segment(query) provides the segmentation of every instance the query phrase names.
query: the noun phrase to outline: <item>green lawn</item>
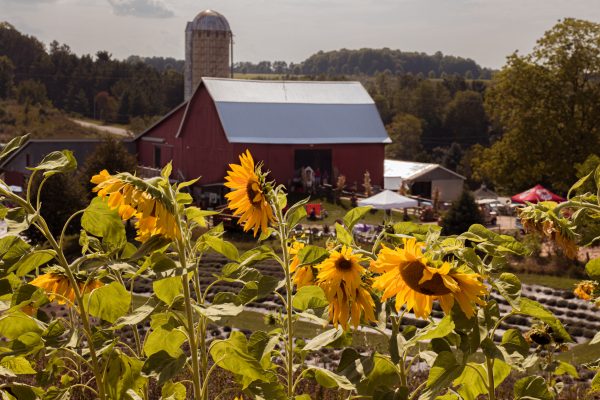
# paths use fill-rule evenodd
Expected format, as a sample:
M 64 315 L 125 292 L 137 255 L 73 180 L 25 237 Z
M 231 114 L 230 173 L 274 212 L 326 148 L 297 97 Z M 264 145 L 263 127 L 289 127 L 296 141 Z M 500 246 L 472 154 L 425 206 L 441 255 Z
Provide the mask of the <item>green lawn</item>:
M 316 204 L 321 204 L 323 209 L 327 211 L 328 216 L 322 220 L 310 221 L 307 219 L 300 223 L 304 225 L 321 225 L 326 224 L 332 227 L 338 219 L 342 220 L 346 213 L 352 208 L 351 205 L 350 199 L 346 198 L 342 198 L 340 202 L 342 204 L 334 204 L 321 199 L 317 198 L 309 200 L 309 203 Z M 385 215 L 384 210 L 373 210 L 366 214 L 361 222 L 373 225 L 378 225 L 383 223 Z M 403 220 L 403 211 L 392 211 L 392 221 L 399 222 Z M 409 215 L 412 221 L 418 222 L 418 217 L 414 215 Z
M 580 280 L 575 279 L 566 277 L 553 276 L 549 275 L 544 275 L 521 273 L 516 273 L 516 274 L 524 284 L 534 284 L 541 285 L 556 289 L 573 290 L 575 286 Z

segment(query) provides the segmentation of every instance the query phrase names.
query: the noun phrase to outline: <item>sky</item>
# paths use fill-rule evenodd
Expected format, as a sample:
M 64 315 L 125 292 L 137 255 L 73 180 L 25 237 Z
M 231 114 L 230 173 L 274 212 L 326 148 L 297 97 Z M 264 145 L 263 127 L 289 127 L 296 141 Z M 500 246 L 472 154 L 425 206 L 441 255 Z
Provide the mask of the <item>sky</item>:
M 408 51 L 417 51 L 431 54 L 437 52 L 473 59 L 484 67 L 499 68 L 504 65 L 506 56 L 517 50 L 522 53 L 530 52 L 537 40 L 561 18 L 572 17 L 600 22 L 600 0 L 0 0 L 0 19 L 10 23 L 23 33 L 33 35 L 47 44 L 53 40 L 68 44 L 76 54 L 93 54 L 104 49 L 120 59 L 133 55 L 184 58 L 184 33 L 186 22 L 205 9 L 214 9 L 226 17 L 234 34 L 234 61 L 282 60 L 298 63 L 319 50 L 356 49 L 365 47 L 378 48 L 386 47 Z

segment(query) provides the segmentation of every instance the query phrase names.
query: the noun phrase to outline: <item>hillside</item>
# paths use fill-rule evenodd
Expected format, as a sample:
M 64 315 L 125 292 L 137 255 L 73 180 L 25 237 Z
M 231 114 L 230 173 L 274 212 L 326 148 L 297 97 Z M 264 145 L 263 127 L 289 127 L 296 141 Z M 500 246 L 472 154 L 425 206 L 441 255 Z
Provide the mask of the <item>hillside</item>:
M 183 76 L 172 68 L 160 73 L 156 68 L 134 60 L 130 62 L 113 59 L 108 51 L 98 51 L 94 56 L 74 54 L 68 45 L 53 41 L 47 46 L 34 37 L 20 32 L 7 22 L 0 22 L 0 99 L 33 96 L 48 102 L 58 109 L 111 123 L 127 124 L 134 118 L 145 118 L 149 116 L 163 115 L 183 100 Z
M 94 129 L 82 127 L 71 121 L 65 113 L 50 106 L 46 105 L 24 105 L 11 100 L 9 101 L 0 101 L 0 142 L 6 142 L 13 137 L 27 133 L 31 133 L 32 138 L 44 138 L 48 139 L 57 138 L 89 138 L 101 136 L 101 132 Z

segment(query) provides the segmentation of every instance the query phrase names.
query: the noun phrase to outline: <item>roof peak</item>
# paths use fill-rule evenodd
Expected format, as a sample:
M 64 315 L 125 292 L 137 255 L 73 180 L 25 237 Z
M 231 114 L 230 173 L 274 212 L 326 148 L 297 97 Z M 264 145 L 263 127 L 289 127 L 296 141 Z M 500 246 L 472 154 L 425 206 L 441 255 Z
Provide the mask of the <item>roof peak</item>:
M 277 83 L 294 84 L 359 84 L 363 85 L 358 81 L 324 81 L 302 80 L 282 80 L 274 79 L 270 80 L 262 79 L 238 79 L 234 78 L 212 77 L 202 77 L 202 80 L 219 81 L 245 82 L 260 83 L 272 83 L 279 84 Z

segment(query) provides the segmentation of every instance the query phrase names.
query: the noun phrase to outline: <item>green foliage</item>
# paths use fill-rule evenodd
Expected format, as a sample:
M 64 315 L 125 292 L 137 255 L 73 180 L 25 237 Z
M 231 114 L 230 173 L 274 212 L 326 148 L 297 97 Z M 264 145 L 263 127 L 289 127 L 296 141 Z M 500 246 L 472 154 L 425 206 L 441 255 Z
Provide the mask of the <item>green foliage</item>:
M 482 95 L 478 92 L 471 90 L 457 92 L 453 99 L 447 105 L 444 122 L 444 127 L 450 135 L 451 142 L 459 143 L 468 145 L 479 144 L 487 144 L 489 139 L 488 136 L 488 126 L 487 115 L 484 108 Z
M 118 320 L 118 318 L 126 314 L 130 308 L 131 298 L 131 293 L 126 290 L 119 282 L 114 282 L 103 286 L 92 291 L 88 298 L 83 300 L 87 303 L 88 310 L 90 314 L 103 320 L 112 323 Z
M 48 101 L 47 93 L 44 84 L 36 80 L 24 80 L 18 84 L 16 91 L 16 98 L 20 104 L 39 105 L 46 105 Z
M 129 98 L 127 115 L 118 115 L 119 119 L 126 118 L 130 115 L 134 117 L 163 114 L 183 101 L 183 74 L 173 69 L 158 70 L 151 66 L 144 64 L 141 60 L 121 61 L 114 59 L 106 52 L 98 52 L 95 59 L 88 55 L 76 56 L 67 45 L 52 41 L 47 48 L 34 37 L 23 34 L 7 23 L 0 26 L 0 41 L 3 45 L 0 54 L 8 58 L 20 74 L 21 79 L 40 79 L 49 100 L 57 107 L 68 111 L 81 113 L 87 116 L 116 120 L 119 102 L 125 103 L 122 97 Z M 95 95 L 106 91 L 114 100 L 111 110 L 94 103 Z M 99 75 L 104 79 L 96 79 Z
M 544 34 L 531 54 L 521 56 L 516 53 L 509 57 L 507 65 L 497 74 L 486 96 L 486 107 L 491 117 L 504 131 L 503 137 L 490 148 L 480 153 L 475 162 L 475 169 L 480 178 L 495 184 L 496 188 L 511 193 L 519 192 L 539 182 L 557 191 L 567 192 L 569 182 L 575 181 L 576 173 L 575 165 L 591 155 L 600 153 L 600 126 L 598 122 L 600 98 L 600 84 L 590 77 L 600 74 L 600 24 L 566 17 Z
M 8 57 L 4 56 L 0 56 L 0 99 L 5 99 L 9 97 L 12 93 L 14 81 L 14 65 Z
M 386 128 L 392 142 L 385 147 L 386 157 L 393 159 L 411 161 L 418 161 L 426 156 L 423 155 L 423 147 L 421 139 L 422 131 L 422 123 L 420 119 L 410 114 L 397 114 Z
M 575 164 L 576 176 L 577 178 L 581 179 L 585 177 L 589 174 L 596 170 L 600 164 L 600 157 L 596 154 L 590 154 L 583 162 Z M 583 194 L 587 192 L 591 193 L 595 193 L 597 189 L 595 183 L 592 179 L 588 179 L 581 185 L 583 186 L 577 188 L 577 193 Z
M 59 235 L 67 219 L 74 213 L 85 208 L 87 195 L 74 172 L 55 174 L 46 179 L 43 186 L 39 200 L 41 204 L 41 214 L 45 219 L 52 233 L 56 235 Z M 44 240 L 38 231 L 31 229 L 27 232 L 27 236 L 36 241 Z M 36 193 L 43 179 L 40 175 L 35 175 L 33 178 L 32 190 Z M 76 234 L 79 230 L 76 222 L 67 227 L 67 234 Z
M 371 75 L 388 70 L 393 74 L 408 73 L 416 75 L 420 73 L 427 74 L 433 70 L 439 77 L 442 73 L 464 75 L 468 72 L 477 76 L 489 76 L 491 71 L 483 69 L 472 60 L 451 56 L 444 55 L 440 52 L 430 55 L 387 49 L 366 49 L 352 50 L 345 49 L 325 52 L 321 51 L 304 60 L 300 66 L 300 73 L 307 75 L 317 75 L 321 74 L 338 75 L 358 74 Z M 258 69 L 250 64 L 244 63 L 245 72 L 268 72 L 263 69 Z
M 102 143 L 96 146 L 94 150 L 85 160 L 81 168 L 80 175 L 81 183 L 87 190 L 91 197 L 93 195 L 91 191 L 93 185 L 90 181 L 92 177 L 105 169 L 112 174 L 123 172 L 135 173 L 137 165 L 137 160 L 135 156 L 129 152 L 122 142 L 114 138 L 107 136 Z
M 444 233 L 448 235 L 453 234 L 458 234 L 467 231 L 472 224 L 483 224 L 483 219 L 471 193 L 465 190 L 464 190 L 459 199 L 454 202 L 451 207 L 442 219 L 442 229 Z

